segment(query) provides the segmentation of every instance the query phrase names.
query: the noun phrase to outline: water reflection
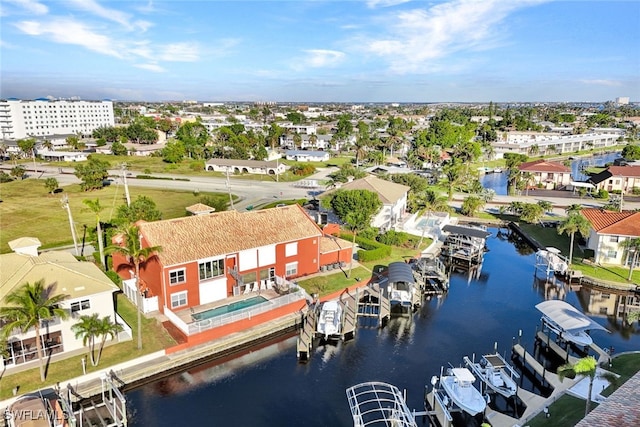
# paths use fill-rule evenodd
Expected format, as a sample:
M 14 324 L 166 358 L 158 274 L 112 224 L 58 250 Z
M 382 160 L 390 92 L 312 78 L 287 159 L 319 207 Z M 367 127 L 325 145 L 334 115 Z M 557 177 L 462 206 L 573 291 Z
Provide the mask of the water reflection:
M 606 325 L 607 329 L 614 331 L 627 340 L 639 334 L 638 330 L 635 323 L 630 324 L 627 319 L 628 314 L 635 311 L 640 311 L 640 298 L 637 292 L 604 288 L 586 285 L 581 287 L 577 293 L 578 300 L 583 311 L 596 318 L 606 319 Z
M 535 352 L 534 337 L 540 322 L 540 313 L 534 305 L 549 298 L 562 299 L 588 313 L 612 333 L 597 331 L 592 333 L 593 340 L 602 348 L 614 347 L 617 352 L 640 349 L 637 325 L 624 326 L 619 313 L 626 301 L 609 302 L 602 294 L 603 290 L 581 288 L 577 291 L 568 285 L 542 279 L 534 280 L 535 256 L 519 240 L 501 238 L 497 229 L 488 229 L 493 235 L 486 241 L 490 251 L 486 252 L 480 273 L 469 280 L 468 272 L 452 274 L 449 291 L 445 296 L 423 301 L 423 306 L 410 316 L 394 319 L 383 329 L 360 324 L 352 341 L 320 345 L 307 363 L 299 363 L 296 358 L 296 334 L 276 340 L 261 348 L 250 349 L 240 354 L 180 373 L 127 392 L 128 405 L 136 414 L 130 426 L 219 425 L 247 426 L 302 425 L 314 427 L 353 425 L 344 391 L 349 387 L 368 380 L 388 382 L 407 392 L 408 408 L 419 410 L 423 408 L 424 387 L 442 366 L 460 366 L 464 357 L 493 351 L 495 342 L 508 358 L 513 344 L 517 340 L 531 353 Z M 520 387 L 547 396 L 549 389 L 524 368 Z M 627 310 L 639 301 L 626 300 Z M 547 366 L 552 367 L 556 361 L 550 359 Z M 611 293 L 609 300 L 618 298 Z

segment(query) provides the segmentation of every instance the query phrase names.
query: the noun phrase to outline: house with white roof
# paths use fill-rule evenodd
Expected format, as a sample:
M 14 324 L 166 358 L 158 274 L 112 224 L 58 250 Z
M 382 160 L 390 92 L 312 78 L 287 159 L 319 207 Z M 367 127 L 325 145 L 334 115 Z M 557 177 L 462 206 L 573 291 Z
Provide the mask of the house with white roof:
M 115 323 L 120 324 L 125 329 L 112 342 L 127 340 L 132 338 L 131 329 L 117 314 L 114 307 L 114 293 L 119 292 L 119 288 L 94 264 L 90 262 L 78 261 L 71 253 L 55 251 L 39 253 L 40 241 L 36 238 L 24 237 L 8 242 L 13 252 L 0 255 L 0 306 L 8 306 L 5 297 L 27 283 L 33 283 L 43 280 L 45 287 L 51 287 L 53 294 L 62 294 L 67 295 L 60 306 L 68 311 L 69 317 L 64 320 L 57 318 L 41 322 L 41 342 L 43 350 L 54 359 L 62 359 L 86 351 L 81 338 L 76 338 L 71 328 L 78 320 L 80 316 L 98 314 L 101 318 L 107 316 Z M 15 330 L 7 337 L 8 353 L 4 358 L 4 365 L 8 371 L 19 366 L 37 363 L 36 340 L 35 331 L 31 329 L 26 332 Z

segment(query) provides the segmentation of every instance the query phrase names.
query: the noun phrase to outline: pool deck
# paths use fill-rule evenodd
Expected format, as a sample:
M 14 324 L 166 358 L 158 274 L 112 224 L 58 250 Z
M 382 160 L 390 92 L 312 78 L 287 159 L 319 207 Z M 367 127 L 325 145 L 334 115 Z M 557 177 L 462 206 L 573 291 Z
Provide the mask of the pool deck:
M 239 301 L 245 300 L 257 296 L 261 296 L 269 300 L 273 299 L 279 296 L 276 290 L 270 289 L 251 292 L 227 298 L 198 306 L 191 309 L 185 309 L 174 312 L 181 320 L 187 324 L 196 323 L 192 316 L 195 314 L 227 305 Z

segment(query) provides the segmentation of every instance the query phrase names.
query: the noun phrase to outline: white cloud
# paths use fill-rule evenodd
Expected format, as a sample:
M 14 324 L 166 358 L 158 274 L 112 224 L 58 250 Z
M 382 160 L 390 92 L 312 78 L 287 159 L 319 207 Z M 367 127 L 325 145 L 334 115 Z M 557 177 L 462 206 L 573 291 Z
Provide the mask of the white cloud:
M 145 64 L 134 64 L 135 67 L 158 73 L 161 73 L 166 71 L 163 67 L 157 64 L 153 63 L 147 63 Z
M 307 68 L 316 68 L 331 67 L 336 65 L 343 61 L 346 56 L 343 52 L 331 50 L 319 49 L 304 50 L 306 55 L 305 57 L 297 59 L 293 65 L 293 69 L 300 70 Z
M 181 42 L 179 43 L 173 43 L 160 47 L 159 52 L 159 59 L 164 61 L 183 62 L 194 62 L 199 60 L 200 52 L 198 46 L 192 43 Z
M 496 44 L 502 37 L 500 30 L 509 14 L 524 7 L 539 3 L 545 0 L 537 0 L 510 2 L 499 0 L 476 1 L 472 0 L 455 0 L 447 3 L 440 3 L 427 9 L 416 9 L 391 13 L 381 17 L 379 21 L 383 27 L 387 26 L 384 36 L 364 40 L 364 49 L 369 53 L 387 60 L 393 72 L 399 73 L 420 72 L 431 72 L 439 60 L 457 52 L 487 49 Z
M 48 22 L 26 21 L 19 22 L 15 24 L 17 28 L 26 34 L 33 36 L 43 36 L 57 43 L 69 44 L 82 46 L 92 51 L 119 58 L 123 58 L 122 47 L 109 37 L 94 32 L 84 24 L 70 19 L 55 19 Z
M 613 80 L 601 79 L 583 79 L 579 81 L 584 84 L 590 85 L 605 86 L 612 87 L 621 86 L 621 82 Z
M 146 21 L 132 21 L 131 15 L 121 11 L 111 8 L 104 7 L 95 0 L 67 0 L 77 8 L 88 12 L 102 18 L 118 23 L 129 30 L 137 29 L 141 31 L 146 31 L 152 24 Z
M 49 8 L 45 5 L 36 0 L 4 0 L 15 5 L 27 12 L 36 15 L 43 15 L 48 14 Z

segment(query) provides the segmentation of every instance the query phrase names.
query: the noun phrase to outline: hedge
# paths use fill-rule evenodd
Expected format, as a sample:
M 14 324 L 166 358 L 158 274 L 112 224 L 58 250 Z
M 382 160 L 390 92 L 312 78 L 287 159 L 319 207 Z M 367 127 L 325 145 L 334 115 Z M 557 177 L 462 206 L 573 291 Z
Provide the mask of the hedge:
M 383 259 L 391 255 L 392 248 L 377 241 L 360 237 L 356 235 L 356 243 L 363 248 L 357 251 L 359 261 L 366 262 Z M 341 233 L 339 237 L 346 240 L 351 241 L 353 240 L 353 235 L 349 233 Z

